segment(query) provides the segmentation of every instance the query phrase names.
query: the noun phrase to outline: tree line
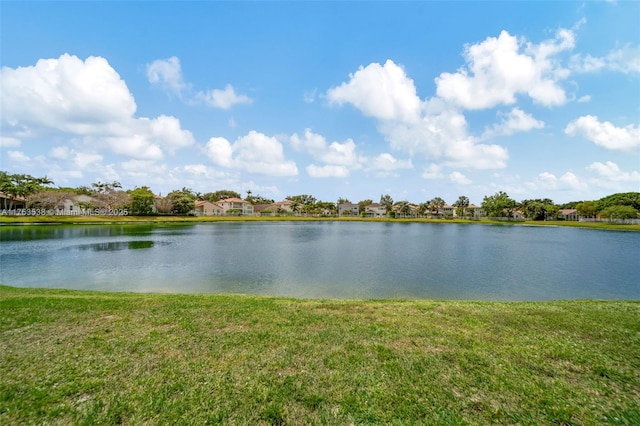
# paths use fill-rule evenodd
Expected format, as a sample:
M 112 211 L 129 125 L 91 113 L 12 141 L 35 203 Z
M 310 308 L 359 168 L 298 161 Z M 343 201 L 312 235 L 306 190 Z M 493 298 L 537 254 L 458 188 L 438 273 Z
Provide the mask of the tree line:
M 56 209 L 68 198 L 78 195 L 88 195 L 90 199 L 80 206 L 84 208 L 128 209 L 131 215 L 149 215 L 153 213 L 185 215 L 194 210 L 196 200 L 205 200 L 213 203 L 230 198 L 242 198 L 240 193 L 230 190 L 221 190 L 205 193 L 199 193 L 185 187 L 169 192 L 165 197 L 157 197 L 147 185 L 124 191 L 119 182 L 96 182 L 88 186 L 53 188 L 54 182 L 46 177 L 36 177 L 26 174 L 11 174 L 0 170 L 0 192 L 5 194 L 3 209 L 12 209 L 15 200 L 24 200 L 28 208 Z M 556 220 L 561 209 L 576 209 L 579 216 L 590 218 L 598 217 L 623 219 L 640 217 L 640 193 L 634 192 L 612 194 L 597 200 L 578 201 L 556 205 L 551 199 L 527 199 L 517 202 L 505 192 L 499 191 L 493 195 L 485 196 L 480 206 L 488 217 L 513 217 L 516 212 L 532 220 Z M 309 194 L 286 196 L 292 211 L 297 214 L 316 215 L 324 214 L 335 215 L 340 204 L 358 204 L 358 214 L 364 215 L 368 206 L 375 204 L 371 198 L 352 203 L 349 199 L 340 197 L 336 202 L 322 201 Z M 395 202 L 389 194 L 381 194 L 379 204 L 389 216 L 410 216 L 413 212 L 420 217 L 431 216 L 441 217 L 442 210 L 447 204 L 440 196 L 416 205 L 405 200 Z M 450 206 L 456 208 L 456 215 L 463 218 L 471 215 L 469 197 L 462 195 Z M 248 189 L 244 200 L 254 205 L 263 204 L 273 204 L 274 200 L 253 193 Z

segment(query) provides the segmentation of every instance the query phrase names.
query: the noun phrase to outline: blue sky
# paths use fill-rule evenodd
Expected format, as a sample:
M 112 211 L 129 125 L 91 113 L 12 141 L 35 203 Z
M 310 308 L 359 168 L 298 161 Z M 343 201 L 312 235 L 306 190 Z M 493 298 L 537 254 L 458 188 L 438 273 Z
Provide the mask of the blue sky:
M 204 2 L 1 2 L 0 170 L 51 177 L 58 186 L 85 186 L 97 181 L 119 181 L 126 189 L 146 185 L 159 194 L 186 187 L 203 193 L 227 188 L 280 200 L 289 195 L 310 194 L 327 202 L 342 197 L 355 202 L 389 193 L 395 201 L 425 202 L 437 196 L 452 204 L 461 194 L 480 205 L 484 196 L 503 190 L 517 200 L 546 197 L 558 202 L 599 198 L 615 192 L 640 191 L 640 2 Z

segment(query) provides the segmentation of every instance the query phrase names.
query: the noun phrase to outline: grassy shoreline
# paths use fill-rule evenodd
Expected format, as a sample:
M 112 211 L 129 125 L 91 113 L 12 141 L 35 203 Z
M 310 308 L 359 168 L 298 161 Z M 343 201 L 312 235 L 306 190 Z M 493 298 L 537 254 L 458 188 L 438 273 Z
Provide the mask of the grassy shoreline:
M 62 224 L 98 224 L 143 223 L 165 223 L 178 222 L 183 223 L 232 222 L 293 221 L 337 221 L 419 223 L 434 223 L 445 224 L 449 223 L 468 224 L 502 225 L 507 226 L 556 226 L 629 231 L 640 231 L 640 225 L 628 224 L 619 224 L 607 222 L 542 221 L 506 221 L 455 219 L 437 219 L 415 218 L 407 219 L 344 217 L 326 217 L 278 216 L 216 216 L 204 217 L 182 216 L 0 216 L 0 225 Z
M 220 294 L 203 295 L 116 293 L 0 287 L 0 420 L 0 424 L 205 424 L 640 424 L 640 301 L 485 302 L 370 300 L 309 300 Z

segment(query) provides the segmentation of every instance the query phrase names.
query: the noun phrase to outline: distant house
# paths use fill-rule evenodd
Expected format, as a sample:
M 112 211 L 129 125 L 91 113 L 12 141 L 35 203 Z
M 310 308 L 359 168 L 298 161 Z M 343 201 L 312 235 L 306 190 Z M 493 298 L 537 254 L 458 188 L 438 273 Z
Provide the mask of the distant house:
M 216 203 L 222 210 L 225 215 L 235 214 L 246 215 L 254 215 L 253 205 L 249 202 L 245 200 L 238 198 L 228 198 L 219 201 Z
M 485 217 L 487 216 L 485 211 L 480 207 L 476 205 L 472 204 L 471 204 L 465 209 L 467 214 L 467 215 L 473 218 L 480 218 Z
M 295 210 L 293 208 L 294 202 L 290 200 L 284 200 L 282 201 L 281 201 L 270 204 L 270 208 L 275 209 L 276 214 L 277 213 L 291 213 Z
M 449 205 L 445 205 L 439 210 L 441 215 L 448 217 L 457 217 L 456 209 L 457 208 Z
M 578 221 L 579 219 L 578 214 L 576 209 L 561 209 L 559 212 L 558 219 L 562 220 L 571 221 Z
M 518 220 L 525 220 L 525 218 L 523 212 L 518 210 L 514 210 L 513 212 L 512 210 L 512 218 Z
M 272 205 L 274 204 L 255 204 L 254 206 L 253 204 L 254 214 L 257 215 L 269 215 L 267 214 L 275 215 L 277 209 Z
M 222 207 L 218 205 L 205 200 L 199 200 L 195 202 L 194 210 L 195 216 L 219 216 L 224 214 Z
M 410 204 L 406 202 L 400 202 L 393 205 L 392 209 L 396 217 L 409 218 L 417 216 L 417 206 Z M 406 208 L 404 207 L 407 206 L 409 210 L 402 211 Z
M 293 202 L 290 200 L 286 200 L 282 201 L 268 204 L 259 204 L 253 206 L 254 210 L 254 214 L 267 215 L 288 214 L 293 212 Z
M 14 197 L 8 194 L 0 192 L 0 209 L 21 209 L 25 208 L 26 204 L 25 198 L 18 196 L 19 197 Z
M 365 208 L 365 216 L 370 217 L 385 217 L 387 212 L 385 207 L 378 203 L 374 203 L 367 205 Z
M 56 209 L 60 210 L 64 210 L 66 212 L 77 212 L 86 209 L 90 209 L 95 208 L 95 200 L 90 196 L 82 194 L 83 195 L 76 195 L 65 198 L 60 202 Z
M 358 204 L 348 203 L 343 203 L 338 205 L 338 215 L 341 216 L 358 216 L 359 214 L 359 208 Z

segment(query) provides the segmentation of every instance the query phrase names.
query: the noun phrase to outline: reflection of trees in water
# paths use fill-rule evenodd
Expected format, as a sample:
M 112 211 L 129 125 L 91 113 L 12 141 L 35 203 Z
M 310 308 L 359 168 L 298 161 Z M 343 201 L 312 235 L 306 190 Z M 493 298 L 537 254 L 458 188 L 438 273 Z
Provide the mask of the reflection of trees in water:
M 0 241 L 25 241 L 55 239 L 71 239 L 81 237 L 110 237 L 125 236 L 138 237 L 149 236 L 155 233 L 159 233 L 167 235 L 179 235 L 183 233 L 185 229 L 193 227 L 193 224 L 169 224 L 165 225 L 151 224 L 129 224 L 117 225 L 93 224 L 88 226 L 66 225 L 33 225 L 27 226 L 23 225 L 15 226 L 8 225 L 4 226 L 0 229 Z
M 111 251 L 133 249 L 141 249 L 150 248 L 154 246 L 154 241 L 143 240 L 143 241 L 112 242 L 90 244 L 77 246 L 78 250 L 105 251 Z

